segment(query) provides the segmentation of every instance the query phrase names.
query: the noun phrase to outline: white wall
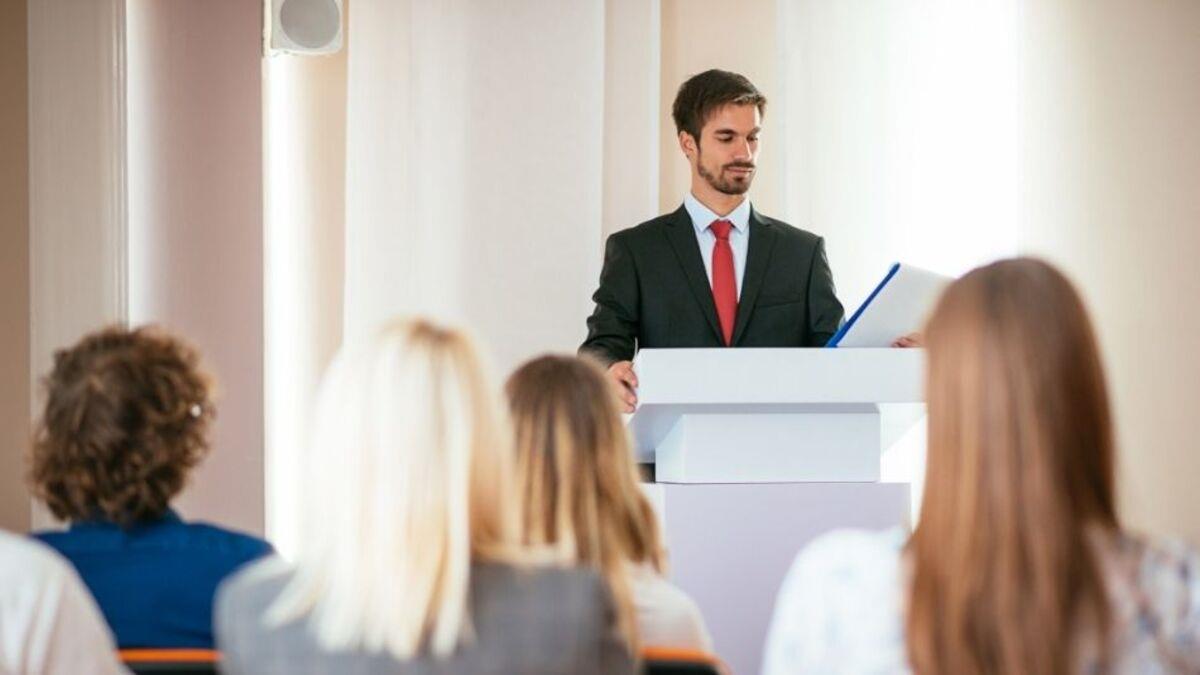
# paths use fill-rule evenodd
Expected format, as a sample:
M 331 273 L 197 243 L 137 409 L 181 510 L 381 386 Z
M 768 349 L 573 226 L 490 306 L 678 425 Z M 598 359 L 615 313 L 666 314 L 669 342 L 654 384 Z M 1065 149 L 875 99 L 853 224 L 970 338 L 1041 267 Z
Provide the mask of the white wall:
M 259 533 L 264 531 L 263 414 L 263 127 L 261 57 L 261 3 L 238 0 L 194 0 L 188 1 L 128 0 L 129 197 L 130 224 L 129 317 L 132 323 L 156 322 L 180 333 L 197 344 L 220 383 L 213 452 L 197 471 L 179 503 L 183 513 Z
M 1121 513 L 1132 526 L 1183 536 L 1200 545 L 1200 512 L 1195 495 L 1200 465 L 1200 357 L 1196 335 L 1200 334 L 1200 268 L 1194 259 L 1200 248 L 1200 4 L 1190 0 L 1085 2 L 1024 0 L 1021 35 L 1021 243 L 1023 252 L 1041 255 L 1063 266 L 1081 287 L 1099 330 L 1116 410 L 1120 441 Z

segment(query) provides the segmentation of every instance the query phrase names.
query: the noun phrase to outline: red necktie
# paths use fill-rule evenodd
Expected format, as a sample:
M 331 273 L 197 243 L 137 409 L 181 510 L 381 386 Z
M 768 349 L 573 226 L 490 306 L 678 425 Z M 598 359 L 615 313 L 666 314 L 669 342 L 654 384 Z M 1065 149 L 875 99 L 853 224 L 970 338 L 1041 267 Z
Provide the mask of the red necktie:
M 726 346 L 731 345 L 738 302 L 733 255 L 729 239 L 732 223 L 726 220 L 716 220 L 709 226 L 716 238 L 712 253 L 712 292 L 721 329 Z

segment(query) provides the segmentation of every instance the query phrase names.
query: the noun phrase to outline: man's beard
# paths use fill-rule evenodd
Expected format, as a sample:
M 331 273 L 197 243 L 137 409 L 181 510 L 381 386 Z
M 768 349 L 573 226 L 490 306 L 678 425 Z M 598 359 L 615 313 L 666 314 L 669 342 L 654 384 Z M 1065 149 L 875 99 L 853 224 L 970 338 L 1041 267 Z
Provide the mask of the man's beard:
M 752 172 L 740 180 L 732 178 L 722 180 L 725 169 L 739 167 L 754 168 L 754 164 L 749 162 L 735 162 L 722 166 L 719 175 L 712 174 L 703 166 L 702 155 L 698 147 L 697 152 L 697 168 L 698 172 L 712 188 L 724 194 L 731 195 L 741 195 L 748 192 L 755 172 Z

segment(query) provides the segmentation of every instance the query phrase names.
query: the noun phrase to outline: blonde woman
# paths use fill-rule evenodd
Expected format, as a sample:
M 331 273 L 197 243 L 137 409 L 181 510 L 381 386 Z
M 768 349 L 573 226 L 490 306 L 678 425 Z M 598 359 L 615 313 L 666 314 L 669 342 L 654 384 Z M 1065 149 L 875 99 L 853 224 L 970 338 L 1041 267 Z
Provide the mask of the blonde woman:
M 470 342 L 460 333 L 419 320 L 393 322 L 363 346 L 340 353 L 327 374 L 319 397 L 312 448 L 305 462 L 302 546 L 293 565 L 273 558 L 243 572 L 221 588 L 217 609 L 218 643 L 224 654 L 223 670 L 230 673 L 631 673 L 631 662 L 616 633 L 612 600 L 601 579 L 587 571 L 539 569 L 518 564 L 516 518 L 507 430 L 497 398 Z
M 797 558 L 780 594 L 766 652 L 765 673 L 915 672 L 924 675 L 1103 673 L 1200 673 L 1200 556 L 1183 546 L 1152 543 L 1121 530 L 1115 512 L 1113 434 L 1105 383 L 1095 337 L 1081 301 L 1069 282 L 1051 266 L 1032 259 L 1015 259 L 977 269 L 948 287 L 924 330 L 927 349 L 928 455 L 921 521 L 908 541 L 899 533 L 835 533 L 815 542 Z
M 665 579 L 665 557 L 655 514 L 639 487 L 637 471 L 615 396 L 602 370 L 590 362 L 571 357 L 545 356 L 523 365 L 510 377 L 507 388 L 516 437 L 518 483 L 522 500 L 521 530 L 526 544 L 556 552 L 560 561 L 592 567 L 605 578 L 615 597 L 621 634 L 632 651 L 644 646 L 680 647 L 711 651 L 711 643 L 698 608 L 688 596 Z

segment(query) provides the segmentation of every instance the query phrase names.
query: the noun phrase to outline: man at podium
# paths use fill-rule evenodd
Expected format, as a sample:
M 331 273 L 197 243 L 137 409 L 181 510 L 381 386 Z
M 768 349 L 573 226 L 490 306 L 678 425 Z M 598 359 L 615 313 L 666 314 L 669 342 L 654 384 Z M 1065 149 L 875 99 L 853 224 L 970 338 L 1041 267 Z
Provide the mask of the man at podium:
M 691 187 L 679 209 L 609 236 L 592 315 L 587 319 L 588 335 L 580 350 L 598 358 L 621 389 L 628 413 L 635 408 L 637 379 L 630 363 L 637 348 L 764 347 L 822 347 L 836 332 L 845 314 L 836 294 L 822 238 L 757 212 L 746 197 L 755 174 L 760 144 L 760 126 L 767 98 L 743 75 L 712 69 L 687 80 L 679 89 L 672 108 L 680 148 L 691 166 Z

